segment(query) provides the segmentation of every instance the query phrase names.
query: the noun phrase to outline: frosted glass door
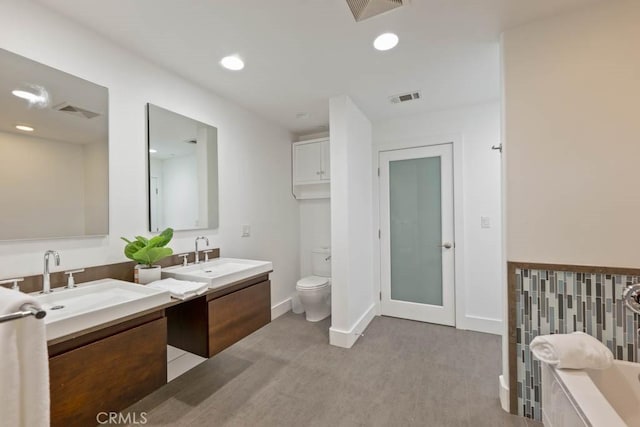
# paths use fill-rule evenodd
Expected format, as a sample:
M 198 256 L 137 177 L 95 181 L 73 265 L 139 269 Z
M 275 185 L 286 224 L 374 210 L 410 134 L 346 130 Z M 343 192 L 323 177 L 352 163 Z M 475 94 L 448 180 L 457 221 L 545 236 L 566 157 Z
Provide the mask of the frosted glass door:
M 442 235 L 441 212 L 441 157 L 424 158 L 390 161 L 389 168 L 391 266 L 391 299 L 395 300 L 442 306 L 442 254 L 441 245 Z
M 402 150 L 381 153 L 381 218 L 382 310 L 384 314 L 411 319 L 444 324 L 454 324 L 455 317 L 453 297 L 454 293 L 453 272 L 453 189 L 451 144 Z

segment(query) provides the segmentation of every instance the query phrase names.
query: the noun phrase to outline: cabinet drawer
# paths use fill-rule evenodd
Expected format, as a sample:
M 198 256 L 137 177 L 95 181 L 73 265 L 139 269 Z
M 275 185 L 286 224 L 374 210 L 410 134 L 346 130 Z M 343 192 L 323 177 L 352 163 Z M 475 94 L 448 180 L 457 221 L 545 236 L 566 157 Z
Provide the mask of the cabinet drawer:
M 51 426 L 84 426 L 97 424 L 96 417 L 99 412 L 119 411 L 127 407 L 165 384 L 167 379 L 166 330 L 166 317 L 153 321 L 50 358 Z
M 209 356 L 211 357 L 270 322 L 271 318 L 270 281 L 263 282 L 210 301 L 208 309 L 209 339 Z

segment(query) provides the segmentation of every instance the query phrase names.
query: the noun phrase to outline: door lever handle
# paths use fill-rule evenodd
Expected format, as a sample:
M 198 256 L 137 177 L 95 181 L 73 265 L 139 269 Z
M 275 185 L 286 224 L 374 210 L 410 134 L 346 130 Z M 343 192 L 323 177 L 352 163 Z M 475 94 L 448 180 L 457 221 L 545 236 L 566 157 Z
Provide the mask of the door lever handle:
M 448 242 L 444 242 L 442 245 L 438 245 L 438 246 L 446 249 L 450 249 L 454 246 L 452 244 Z

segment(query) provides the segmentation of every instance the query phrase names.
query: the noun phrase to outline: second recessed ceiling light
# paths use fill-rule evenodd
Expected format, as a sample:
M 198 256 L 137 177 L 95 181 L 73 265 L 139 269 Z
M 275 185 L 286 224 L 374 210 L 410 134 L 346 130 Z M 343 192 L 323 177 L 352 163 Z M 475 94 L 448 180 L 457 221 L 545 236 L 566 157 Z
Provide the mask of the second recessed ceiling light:
M 380 35 L 375 39 L 373 43 L 374 47 L 378 50 L 383 51 L 389 50 L 393 48 L 398 44 L 399 40 L 398 36 L 393 33 L 385 33 Z
M 234 71 L 238 71 L 243 69 L 244 67 L 244 63 L 242 59 L 237 56 L 233 55 L 231 56 L 227 56 L 221 59 L 220 64 L 225 68 Z

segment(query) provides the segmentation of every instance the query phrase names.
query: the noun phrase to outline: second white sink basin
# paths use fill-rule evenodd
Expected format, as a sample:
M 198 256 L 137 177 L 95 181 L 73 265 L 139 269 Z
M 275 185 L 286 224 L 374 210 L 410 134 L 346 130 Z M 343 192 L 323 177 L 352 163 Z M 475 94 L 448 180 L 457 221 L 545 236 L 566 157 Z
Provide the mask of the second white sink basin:
M 49 294 L 43 294 L 35 295 L 35 299 L 40 303 L 42 308 L 48 313 L 43 319 L 46 325 L 47 341 L 67 335 L 149 309 L 172 301 L 168 292 L 114 279 L 105 279 L 96 281 L 84 283 L 73 289 L 59 289 Z
M 179 280 L 187 280 L 208 283 L 209 288 L 217 288 L 264 273 L 272 271 L 273 267 L 271 262 L 245 259 L 223 258 L 217 258 L 207 262 L 185 266 L 168 267 L 162 269 L 162 277 L 165 278 L 171 277 Z

